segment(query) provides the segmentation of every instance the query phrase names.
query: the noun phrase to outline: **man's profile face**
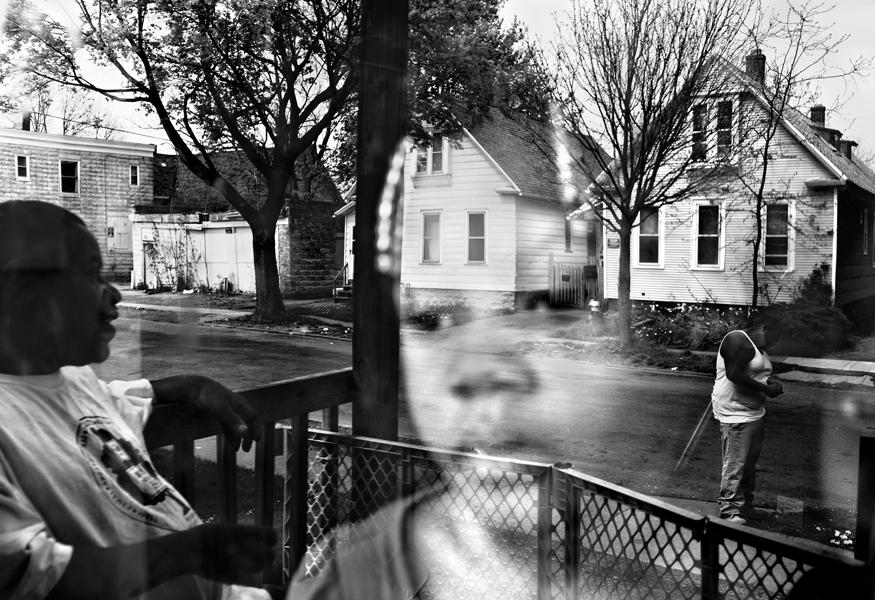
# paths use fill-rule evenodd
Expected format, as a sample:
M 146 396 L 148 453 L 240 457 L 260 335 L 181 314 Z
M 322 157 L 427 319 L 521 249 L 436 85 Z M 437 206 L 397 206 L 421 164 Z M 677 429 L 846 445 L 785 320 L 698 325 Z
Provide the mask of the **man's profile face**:
M 73 225 L 67 232 L 68 259 L 66 265 L 58 271 L 46 273 L 45 280 L 36 285 L 35 294 L 34 329 L 44 335 L 45 342 L 52 345 L 55 367 L 70 365 L 79 366 L 95 362 L 103 362 L 109 355 L 109 343 L 116 331 L 110 322 L 119 316 L 115 305 L 120 299 L 119 291 L 101 276 L 102 261 L 97 241 L 86 228 L 80 225 Z

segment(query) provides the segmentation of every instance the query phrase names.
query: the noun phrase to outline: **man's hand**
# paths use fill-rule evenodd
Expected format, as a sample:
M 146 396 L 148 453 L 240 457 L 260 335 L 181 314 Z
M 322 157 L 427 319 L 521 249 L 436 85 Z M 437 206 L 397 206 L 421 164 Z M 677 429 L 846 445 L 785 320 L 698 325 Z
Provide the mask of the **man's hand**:
M 240 448 L 241 442 L 244 451 L 250 451 L 253 441 L 260 440 L 260 430 L 256 425 L 257 414 L 243 397 L 210 378 L 192 375 L 188 376 L 182 375 L 151 381 L 155 396 L 154 404 L 176 403 L 187 404 L 216 419 L 222 426 L 229 438 L 234 440 L 236 448 Z
M 772 380 L 767 383 L 765 393 L 769 398 L 773 398 L 783 393 L 782 383 Z
M 196 527 L 185 532 L 194 537 L 195 572 L 206 578 L 227 583 L 247 583 L 252 576 L 271 564 L 274 559 L 274 547 L 277 542 L 277 535 L 272 528 L 244 525 L 209 524 Z

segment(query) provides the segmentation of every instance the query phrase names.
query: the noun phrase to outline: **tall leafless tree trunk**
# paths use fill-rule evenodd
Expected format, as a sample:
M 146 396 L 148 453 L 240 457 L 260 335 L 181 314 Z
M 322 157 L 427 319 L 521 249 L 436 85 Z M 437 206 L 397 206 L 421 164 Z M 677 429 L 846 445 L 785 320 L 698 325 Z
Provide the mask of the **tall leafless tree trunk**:
M 718 169 L 689 169 L 693 160 L 688 115 L 695 99 L 711 92 L 720 84 L 719 55 L 733 56 L 739 46 L 739 34 L 750 10 L 749 0 L 594 0 L 573 0 L 570 12 L 557 18 L 558 38 L 555 47 L 555 120 L 573 136 L 575 142 L 597 157 L 602 173 L 581 195 L 582 201 L 591 205 L 608 230 L 619 237 L 620 261 L 618 287 L 619 339 L 622 347 L 631 344 L 630 266 L 632 230 L 639 225 L 642 211 L 677 202 L 705 189 Z M 595 146 L 600 145 L 607 153 L 606 157 Z

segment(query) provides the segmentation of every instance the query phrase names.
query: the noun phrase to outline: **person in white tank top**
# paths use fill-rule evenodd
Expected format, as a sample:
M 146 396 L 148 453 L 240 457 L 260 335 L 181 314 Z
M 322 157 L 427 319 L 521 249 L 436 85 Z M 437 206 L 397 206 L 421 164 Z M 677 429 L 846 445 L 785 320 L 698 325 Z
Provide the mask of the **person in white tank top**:
M 762 445 L 766 398 L 774 398 L 783 392 L 780 382 L 769 380 L 773 368 L 765 349 L 776 341 L 780 329 L 773 320 L 752 319 L 747 329 L 730 331 L 721 342 L 716 361 L 716 376 L 711 398 L 714 417 L 720 423 L 722 464 L 720 492 L 718 503 L 721 517 L 744 524 L 746 515 L 752 515 L 756 468 Z

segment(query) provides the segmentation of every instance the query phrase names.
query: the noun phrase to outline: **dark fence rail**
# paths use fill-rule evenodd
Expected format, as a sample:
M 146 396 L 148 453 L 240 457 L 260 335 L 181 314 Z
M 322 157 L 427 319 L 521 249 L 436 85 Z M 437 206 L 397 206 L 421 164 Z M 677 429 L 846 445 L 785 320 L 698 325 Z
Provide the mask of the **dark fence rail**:
M 261 414 L 262 439 L 256 444 L 254 522 L 272 526 L 276 510 L 282 511 L 283 566 L 265 574 L 266 581 L 284 581 L 300 563 L 313 574 L 349 539 L 350 531 L 384 505 L 440 485 L 442 493 L 432 495 L 426 506 L 438 522 L 451 522 L 460 509 L 475 518 L 480 526 L 506 543 L 514 569 L 502 578 L 505 598 L 782 598 L 806 571 L 819 567 L 842 573 L 860 572 L 865 562 L 823 545 L 742 527 L 719 519 L 710 519 L 585 474 L 540 463 L 513 461 L 308 429 L 310 413 L 322 411 L 322 427 L 337 430 L 337 406 L 349 402 L 355 388 L 351 369 L 274 383 L 243 392 Z M 194 488 L 194 440 L 218 434 L 217 457 L 220 520 L 234 522 L 238 513 L 235 451 L 223 441 L 217 425 L 178 407 L 157 407 L 145 434 L 149 448 L 173 445 L 173 483 L 189 498 Z M 486 576 L 507 566 L 462 545 L 457 549 L 471 566 L 470 581 L 437 572 L 429 579 L 452 590 L 452 597 L 471 597 L 469 582 L 497 579 Z M 280 510 L 273 494 L 275 456 L 282 451 L 285 461 L 284 495 Z

